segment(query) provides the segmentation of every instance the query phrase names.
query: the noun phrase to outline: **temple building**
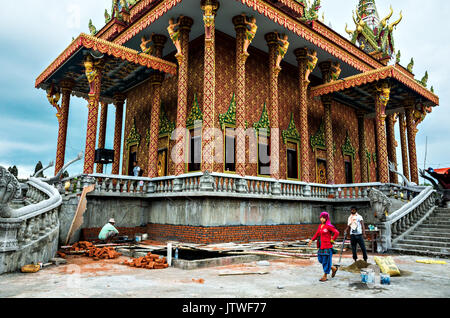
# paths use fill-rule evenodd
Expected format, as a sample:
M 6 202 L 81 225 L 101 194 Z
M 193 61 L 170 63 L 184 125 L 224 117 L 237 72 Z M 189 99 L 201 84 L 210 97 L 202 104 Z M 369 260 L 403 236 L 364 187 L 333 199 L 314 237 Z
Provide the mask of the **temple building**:
M 36 80 L 35 87 L 45 90 L 50 103 L 56 108 L 59 127 L 55 175 L 64 166 L 69 107 L 72 96 L 86 98 L 89 107 L 84 158 L 84 175 L 103 174 L 104 165 L 96 160 L 96 149 L 105 149 L 105 138 L 114 138 L 113 176 L 132 176 L 135 163 L 141 168 L 141 180 L 160 182 L 171 179 L 168 192 L 178 188 L 176 177 L 215 175 L 212 188 L 229 188 L 238 193 L 247 193 L 254 188 L 253 181 L 263 194 L 266 180 L 272 182 L 272 196 L 287 190 L 286 186 L 314 185 L 346 185 L 375 183 L 398 184 L 398 176 L 389 170 L 389 162 L 396 166 L 402 159 L 403 173 L 412 183 L 419 183 L 415 138 L 419 125 L 439 102 L 439 98 L 427 86 L 428 75 L 419 81 L 414 78 L 412 62 L 406 68 L 400 64 L 400 52 L 394 46 L 395 30 L 403 18 L 401 14 L 394 16 L 393 10 L 385 17 L 380 16 L 374 0 L 360 0 L 353 15 L 354 29 L 347 27 L 348 39 L 321 22 L 319 16 L 320 0 L 113 0 L 111 11 L 105 9 L 105 25 L 99 30 L 90 22 L 90 34 L 80 34 Z M 116 109 L 114 136 L 106 136 L 108 109 L 112 107 Z M 202 226 L 248 225 L 243 221 L 230 222 L 226 217 L 222 221 L 200 222 Z M 402 158 L 397 158 L 396 128 L 400 131 Z M 304 221 L 282 219 L 269 224 L 300 224 Z M 258 216 L 252 225 L 268 224 L 263 216 Z M 159 220 L 147 223 L 173 225 L 175 221 Z M 233 197 L 237 202 L 248 199 Z M 183 183 L 182 190 L 191 185 Z

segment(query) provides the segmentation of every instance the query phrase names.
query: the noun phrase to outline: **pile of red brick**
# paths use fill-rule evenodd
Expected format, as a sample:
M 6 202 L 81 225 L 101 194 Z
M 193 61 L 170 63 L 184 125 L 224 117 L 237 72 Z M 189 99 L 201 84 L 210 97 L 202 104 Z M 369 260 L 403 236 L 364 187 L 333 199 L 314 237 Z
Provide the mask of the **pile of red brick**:
M 85 241 L 81 241 L 72 245 L 72 247 L 70 249 L 74 251 L 81 251 L 88 250 L 90 248 L 95 247 L 93 243 Z
M 93 243 L 85 241 L 81 241 L 72 245 L 71 250 L 74 251 L 86 251 L 85 256 L 92 257 L 95 259 L 114 259 L 122 255 L 122 254 L 117 252 L 114 247 L 109 247 L 97 248 Z
M 113 259 L 117 258 L 123 254 L 117 252 L 114 248 L 110 247 L 97 248 L 94 246 L 88 248 L 86 253 L 85 256 L 92 257 L 99 259 Z
M 125 260 L 123 264 L 126 265 L 133 267 L 139 268 L 152 269 L 163 269 L 168 268 L 168 266 L 166 258 L 159 258 L 159 255 L 155 255 L 150 252 L 144 257 L 137 258 L 133 259 L 130 261 Z

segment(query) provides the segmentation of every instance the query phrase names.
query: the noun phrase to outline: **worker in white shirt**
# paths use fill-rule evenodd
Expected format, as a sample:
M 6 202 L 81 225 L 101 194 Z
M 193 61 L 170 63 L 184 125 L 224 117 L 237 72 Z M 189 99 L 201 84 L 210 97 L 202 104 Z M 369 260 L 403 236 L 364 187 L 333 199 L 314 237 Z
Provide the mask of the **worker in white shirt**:
M 351 210 L 351 214 L 348 219 L 348 225 L 345 231 L 344 236 L 344 240 L 347 236 L 347 233 L 349 233 L 351 242 L 353 258 L 356 263 L 357 260 L 357 245 L 359 245 L 362 251 L 364 260 L 366 263 L 368 258 L 364 240 L 366 237 L 364 221 L 362 216 L 357 213 L 357 208 L 352 206 Z

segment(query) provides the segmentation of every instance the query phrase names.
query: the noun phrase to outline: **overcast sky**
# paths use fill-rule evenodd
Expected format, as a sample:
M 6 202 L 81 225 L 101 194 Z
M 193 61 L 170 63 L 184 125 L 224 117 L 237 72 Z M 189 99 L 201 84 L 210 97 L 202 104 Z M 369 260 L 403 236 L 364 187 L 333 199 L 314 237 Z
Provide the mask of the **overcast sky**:
M 82 32 L 89 33 L 88 24 L 90 17 L 98 30 L 104 25 L 104 10 L 111 7 L 111 0 L 47 0 L 43 1 L 29 0 L 21 0 L 20 4 L 13 1 L 3 1 L 0 23 L 0 68 L 2 72 L 0 79 L 0 165 L 6 167 L 18 165 L 20 178 L 30 176 L 38 160 L 45 164 L 55 160 L 58 125 L 54 110 L 47 101 L 45 92 L 34 88 L 35 78 L 70 44 L 72 37 L 78 36 Z M 417 138 L 418 163 L 420 168 L 424 167 L 426 137 L 428 137 L 427 167 L 450 167 L 450 140 L 448 136 L 450 132 L 450 113 L 448 108 L 449 92 L 449 68 L 447 63 L 450 46 L 448 36 L 450 12 L 450 2 L 439 0 L 376 0 L 378 11 L 381 18 L 389 13 L 389 5 L 393 4 L 394 14 L 392 19 L 396 19 L 402 9 L 404 18 L 395 33 L 396 50 L 401 50 L 402 55 L 401 64 L 406 66 L 413 56 L 415 61 L 414 72 L 419 80 L 428 70 L 429 76 L 428 86 L 433 86 L 440 99 L 440 106 L 435 109 L 419 127 Z M 87 115 L 86 101 L 78 98 L 72 98 L 70 111 L 67 144 L 66 161 L 73 159 L 79 151 L 84 150 Z M 321 16 L 325 12 L 325 21 L 327 25 L 331 24 L 334 30 L 346 37 L 345 24 L 349 23 L 349 28 L 353 28 L 352 13 L 359 0 L 322 0 Z M 112 149 L 114 120 L 114 107 L 109 107 L 106 147 Z M 82 172 L 82 161 L 68 170 L 72 174 Z M 398 148 L 398 161 L 401 168 L 401 156 Z M 222 0 L 222 5 L 235 0 Z M 53 168 L 47 174 L 53 174 Z M 396 130 L 398 136 L 398 124 Z

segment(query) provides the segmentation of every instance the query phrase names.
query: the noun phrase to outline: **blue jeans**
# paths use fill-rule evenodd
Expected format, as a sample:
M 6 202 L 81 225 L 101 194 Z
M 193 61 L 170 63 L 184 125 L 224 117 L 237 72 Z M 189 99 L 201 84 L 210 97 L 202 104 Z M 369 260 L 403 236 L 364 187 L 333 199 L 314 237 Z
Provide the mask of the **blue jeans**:
M 331 249 L 326 249 L 324 250 L 319 250 L 318 255 L 318 261 L 322 264 L 323 268 L 325 274 L 330 274 L 332 265 L 332 258 L 333 254 L 331 251 Z

